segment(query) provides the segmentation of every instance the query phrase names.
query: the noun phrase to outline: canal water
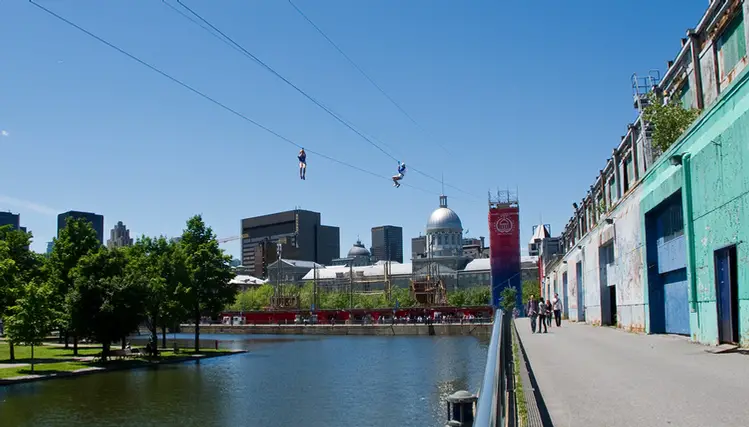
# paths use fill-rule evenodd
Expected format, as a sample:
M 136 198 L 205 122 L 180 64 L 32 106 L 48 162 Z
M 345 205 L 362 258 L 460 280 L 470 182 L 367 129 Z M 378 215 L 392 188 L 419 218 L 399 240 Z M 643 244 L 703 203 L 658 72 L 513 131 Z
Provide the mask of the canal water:
M 33 426 L 183 426 L 314 427 L 419 427 L 444 426 L 446 421 L 444 397 L 461 388 L 475 392 L 480 384 L 486 360 L 488 343 L 473 337 L 363 337 L 337 336 L 313 337 L 305 336 L 203 335 L 204 345 L 220 339 L 221 347 L 248 349 L 249 353 L 147 369 L 105 373 L 76 378 L 54 380 L 0 387 L 0 427 Z

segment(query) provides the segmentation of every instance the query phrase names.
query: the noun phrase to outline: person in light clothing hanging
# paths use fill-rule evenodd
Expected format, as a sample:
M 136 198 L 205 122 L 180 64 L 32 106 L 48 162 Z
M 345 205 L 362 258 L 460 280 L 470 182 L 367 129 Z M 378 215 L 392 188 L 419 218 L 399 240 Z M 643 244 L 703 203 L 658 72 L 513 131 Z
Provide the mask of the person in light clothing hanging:
M 398 173 L 392 177 L 394 187 L 398 188 L 401 185 L 399 181 L 403 179 L 404 176 L 406 171 L 406 164 L 399 161 L 398 163 L 398 167 L 397 169 Z

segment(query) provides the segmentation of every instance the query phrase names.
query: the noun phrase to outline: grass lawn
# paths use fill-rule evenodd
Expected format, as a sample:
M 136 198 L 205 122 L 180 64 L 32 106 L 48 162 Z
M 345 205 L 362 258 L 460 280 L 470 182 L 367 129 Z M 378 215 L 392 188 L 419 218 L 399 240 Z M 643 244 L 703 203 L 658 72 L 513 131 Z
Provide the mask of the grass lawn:
M 47 346 L 43 345 L 41 346 L 35 346 L 34 351 L 35 360 L 39 363 L 50 363 L 68 360 L 72 360 L 73 356 L 72 344 L 68 350 L 61 347 Z M 0 363 L 29 363 L 31 355 L 31 346 L 15 346 L 14 350 L 15 354 L 15 361 L 10 362 L 9 344 L 4 341 L 0 343 Z M 91 356 L 99 353 L 102 349 L 98 348 L 79 348 L 78 353 L 79 357 L 86 356 Z
M 93 367 L 122 368 L 133 368 L 150 364 L 154 362 L 175 360 L 196 354 L 217 354 L 226 353 L 230 351 L 212 348 L 201 349 L 198 353 L 193 349 L 181 349 L 176 353 L 171 349 L 160 350 L 160 358 L 150 360 L 144 357 L 133 357 L 125 359 L 112 359 L 105 363 L 97 361 L 74 361 L 72 347 L 67 350 L 61 347 L 46 346 L 42 345 L 34 347 L 35 365 L 35 375 L 46 375 L 63 372 L 71 372 L 81 369 Z M 15 346 L 15 361 L 11 362 L 9 358 L 9 346 L 7 342 L 0 342 L 0 363 L 30 363 L 31 346 Z M 0 379 L 2 379 L 31 374 L 31 367 L 29 365 L 18 367 L 0 368 Z M 79 357 L 96 355 L 101 352 L 101 348 L 78 348 Z M 120 349 L 120 346 L 113 346 L 112 350 Z
M 60 362 L 56 363 L 47 363 L 35 364 L 33 375 L 48 375 L 63 372 L 70 372 L 89 367 L 91 366 L 86 362 Z M 21 367 L 0 369 L 0 379 L 29 375 L 32 374 L 30 365 Z

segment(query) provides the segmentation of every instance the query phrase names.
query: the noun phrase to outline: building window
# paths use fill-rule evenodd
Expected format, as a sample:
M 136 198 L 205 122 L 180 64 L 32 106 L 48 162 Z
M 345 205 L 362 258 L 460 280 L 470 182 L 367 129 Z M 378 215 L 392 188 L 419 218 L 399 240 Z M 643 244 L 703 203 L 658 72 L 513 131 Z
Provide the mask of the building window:
M 633 169 L 632 154 L 628 154 L 623 163 L 623 175 L 624 193 L 626 193 L 630 188 L 631 181 L 634 176 Z
M 740 12 L 725 29 L 718 40 L 717 44 L 719 60 L 720 73 L 721 79 L 726 77 L 746 55 L 746 43 L 744 29 L 743 13 Z
M 660 217 L 659 226 L 663 228 L 659 234 L 663 236 L 665 242 L 672 240 L 684 234 L 683 213 L 681 204 L 674 203 L 667 207 Z
M 615 177 L 612 177 L 609 181 L 609 191 L 611 204 L 615 203 L 617 201 L 618 197 L 616 185 L 616 181 Z
M 442 245 L 442 235 L 438 235 L 437 243 L 438 245 Z
M 690 86 L 688 76 L 687 77 L 679 92 L 679 97 L 681 105 L 685 109 L 691 109 L 693 105 L 694 97 L 693 91 L 690 90 Z

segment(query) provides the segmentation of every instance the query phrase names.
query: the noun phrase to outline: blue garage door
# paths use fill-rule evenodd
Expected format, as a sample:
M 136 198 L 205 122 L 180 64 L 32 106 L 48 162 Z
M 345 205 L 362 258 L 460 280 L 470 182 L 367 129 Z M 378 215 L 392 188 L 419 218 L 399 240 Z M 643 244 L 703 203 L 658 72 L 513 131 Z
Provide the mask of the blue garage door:
M 690 331 L 689 320 L 689 311 L 688 292 L 686 276 L 686 269 L 680 269 L 661 275 L 664 291 L 663 295 L 664 299 L 665 317 L 665 333 L 674 334 L 689 335 Z

